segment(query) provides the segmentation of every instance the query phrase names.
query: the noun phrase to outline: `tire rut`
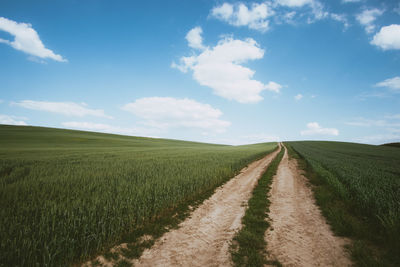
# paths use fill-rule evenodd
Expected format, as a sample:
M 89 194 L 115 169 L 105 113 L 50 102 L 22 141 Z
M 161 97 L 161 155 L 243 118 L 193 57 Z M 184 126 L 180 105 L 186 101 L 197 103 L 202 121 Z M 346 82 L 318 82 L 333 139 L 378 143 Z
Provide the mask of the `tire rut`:
M 301 173 L 297 166 L 297 161 L 289 158 L 286 150 L 284 156 L 278 168 L 277 174 L 274 176 L 270 196 L 271 203 L 269 217 L 271 221 L 271 226 L 264 236 L 267 243 L 267 251 L 271 260 L 277 260 L 284 266 L 350 266 L 352 265 L 347 252 L 343 247 L 350 242 L 347 239 L 335 236 L 326 222 L 315 202 L 312 191 L 307 180 Z

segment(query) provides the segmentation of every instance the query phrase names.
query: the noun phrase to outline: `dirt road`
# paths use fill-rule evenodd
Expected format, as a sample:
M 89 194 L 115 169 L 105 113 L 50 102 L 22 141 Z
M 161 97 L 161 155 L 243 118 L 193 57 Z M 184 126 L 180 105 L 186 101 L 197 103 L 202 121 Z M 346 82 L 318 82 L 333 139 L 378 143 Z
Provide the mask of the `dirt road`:
M 272 260 L 276 259 L 284 266 L 347 266 L 352 265 L 343 247 L 347 242 L 345 239 L 334 236 L 333 234 L 315 203 L 312 191 L 308 185 L 305 177 L 301 175 L 297 167 L 297 162 L 288 158 L 286 151 L 278 169 L 277 174 L 274 178 L 270 194 L 271 203 L 269 216 L 271 220 L 271 227 L 267 231 L 265 237 L 267 244 L 267 250 Z
M 232 266 L 229 250 L 230 243 L 235 233 L 241 227 L 241 220 L 245 211 L 245 206 L 259 177 L 278 152 L 274 152 L 262 159 L 252 163 L 248 167 L 243 169 L 238 175 L 216 190 L 212 197 L 205 201 L 192 213 L 190 217 L 180 224 L 180 228 L 171 231 L 165 234 L 158 240 L 152 248 L 144 251 L 140 259 L 132 261 L 135 266 Z

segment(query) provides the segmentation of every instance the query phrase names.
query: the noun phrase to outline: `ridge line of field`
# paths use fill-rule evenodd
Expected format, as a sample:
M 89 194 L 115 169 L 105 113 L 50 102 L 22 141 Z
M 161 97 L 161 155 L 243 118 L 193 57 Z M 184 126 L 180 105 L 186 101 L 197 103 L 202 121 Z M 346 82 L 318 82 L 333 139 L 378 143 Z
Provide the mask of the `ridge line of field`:
M 266 242 L 263 235 L 271 224 L 267 221 L 270 202 L 268 196 L 273 176 L 276 175 L 277 170 L 285 151 L 285 147 L 280 142 L 280 150 L 264 172 L 253 190 L 252 195 L 248 202 L 248 207 L 242 220 L 242 227 L 239 232 L 235 235 L 231 245 L 231 255 L 233 263 L 237 266 L 263 266 L 266 264 L 280 266 L 279 261 L 268 261 L 266 258 Z

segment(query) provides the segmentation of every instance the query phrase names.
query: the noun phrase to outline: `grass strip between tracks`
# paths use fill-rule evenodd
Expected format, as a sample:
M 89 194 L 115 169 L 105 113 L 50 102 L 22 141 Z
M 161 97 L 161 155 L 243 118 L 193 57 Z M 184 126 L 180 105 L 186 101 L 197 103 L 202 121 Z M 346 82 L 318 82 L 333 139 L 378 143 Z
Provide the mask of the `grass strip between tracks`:
M 285 149 L 282 145 L 282 148 L 278 155 L 276 156 L 258 181 L 258 183 L 254 189 L 251 197 L 248 202 L 248 207 L 242 220 L 243 227 L 236 235 L 231 246 L 231 255 L 235 266 L 264 266 L 264 264 L 270 264 L 280 266 L 279 262 L 275 261 L 271 262 L 266 260 L 266 243 L 263 236 L 270 225 L 266 219 L 268 216 L 270 202 L 268 198 L 268 194 L 273 177 L 276 173 L 280 162 L 284 154 Z

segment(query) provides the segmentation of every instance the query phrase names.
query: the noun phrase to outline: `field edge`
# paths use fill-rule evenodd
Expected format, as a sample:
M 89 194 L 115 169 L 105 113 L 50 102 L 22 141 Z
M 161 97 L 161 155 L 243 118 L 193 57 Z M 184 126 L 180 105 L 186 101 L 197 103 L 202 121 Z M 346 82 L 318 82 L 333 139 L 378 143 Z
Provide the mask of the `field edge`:
M 377 246 L 374 241 L 368 239 L 360 233 L 364 233 L 369 231 L 376 232 L 375 226 L 370 225 L 366 225 L 365 220 L 356 215 L 352 210 L 352 203 L 348 203 L 348 201 L 344 200 L 334 187 L 326 182 L 322 176 L 316 172 L 306 158 L 305 158 L 289 144 L 285 142 L 288 151 L 289 157 L 296 160 L 300 169 L 304 172 L 304 176 L 309 180 L 312 185 L 312 189 L 316 203 L 321 210 L 322 214 L 331 228 L 334 234 L 338 236 L 349 238 L 352 243 L 345 247 L 350 253 L 352 259 L 357 266 L 398 266 L 397 260 L 388 249 Z M 348 228 L 344 232 L 343 228 Z

